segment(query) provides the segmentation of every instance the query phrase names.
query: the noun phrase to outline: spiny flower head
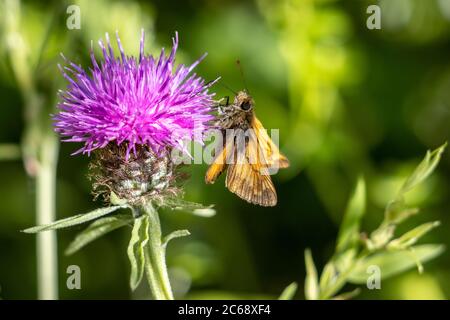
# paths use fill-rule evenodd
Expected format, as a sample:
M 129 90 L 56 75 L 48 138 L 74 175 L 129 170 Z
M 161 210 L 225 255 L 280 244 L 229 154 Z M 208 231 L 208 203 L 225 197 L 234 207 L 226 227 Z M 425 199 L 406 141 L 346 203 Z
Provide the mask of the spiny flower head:
M 139 57 L 126 56 L 119 38 L 116 34 L 120 57 L 115 57 L 107 33 L 106 37 L 106 47 L 100 39 L 99 45 L 103 53 L 103 60 L 98 64 L 91 47 L 91 58 L 92 66 L 88 72 L 70 61 L 67 66 L 60 68 L 64 76 L 69 82 L 68 88 L 60 93 L 61 101 L 58 105 L 59 112 L 54 116 L 55 130 L 68 142 L 83 142 L 84 146 L 74 153 L 89 153 L 96 149 L 103 148 L 112 143 L 119 145 L 126 143 L 126 158 L 141 145 L 146 145 L 155 153 L 168 148 L 183 148 L 183 140 L 190 139 L 202 143 L 202 134 L 208 127 L 209 121 L 213 119 L 211 112 L 213 94 L 207 92 L 213 82 L 207 83 L 200 77 L 191 73 L 204 56 L 190 66 L 180 65 L 174 69 L 175 56 L 178 45 L 178 34 L 176 33 L 170 55 L 166 56 L 163 48 L 159 58 L 144 54 L 144 32 L 142 32 Z
M 113 195 L 125 201 L 129 204 L 137 205 L 151 200 L 155 204 L 160 205 L 164 204 L 166 198 L 175 198 L 180 197 L 183 193 L 181 186 L 188 175 L 179 168 L 178 165 L 171 160 L 168 150 L 162 150 L 158 156 L 151 151 L 147 146 L 137 145 L 135 151 L 126 159 L 125 154 L 127 149 L 125 145 L 119 145 L 111 144 L 106 147 L 95 151 L 94 156 L 89 165 L 89 172 L 88 176 L 93 182 L 93 190 L 94 198 L 101 196 L 105 202 L 110 203 Z

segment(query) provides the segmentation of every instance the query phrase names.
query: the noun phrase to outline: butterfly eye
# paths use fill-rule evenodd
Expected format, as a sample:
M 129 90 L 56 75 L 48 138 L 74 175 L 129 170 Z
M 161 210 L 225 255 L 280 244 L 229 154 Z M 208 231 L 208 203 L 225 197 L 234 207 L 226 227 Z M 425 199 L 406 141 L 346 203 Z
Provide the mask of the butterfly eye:
M 247 111 L 251 109 L 251 107 L 252 107 L 250 102 L 248 101 L 244 101 L 240 106 L 240 107 L 243 111 Z

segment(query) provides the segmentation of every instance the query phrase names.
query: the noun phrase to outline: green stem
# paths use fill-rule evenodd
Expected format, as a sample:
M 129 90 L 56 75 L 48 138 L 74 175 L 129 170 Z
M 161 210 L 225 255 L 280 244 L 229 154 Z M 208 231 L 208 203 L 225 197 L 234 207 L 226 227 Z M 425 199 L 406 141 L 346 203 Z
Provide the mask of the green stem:
M 154 298 L 157 300 L 172 300 L 174 299 L 169 279 L 165 257 L 165 247 L 162 243 L 162 235 L 160 222 L 158 213 L 152 205 L 148 202 L 143 209 L 149 220 L 149 239 L 146 246 L 147 250 L 145 252 L 145 269 L 148 282 Z
M 36 220 L 38 225 L 54 222 L 55 218 L 55 192 L 56 170 L 58 143 L 49 125 L 48 116 L 49 112 L 48 108 L 44 108 L 44 101 L 39 94 L 35 81 L 35 76 L 33 68 L 30 63 L 31 59 L 26 49 L 29 45 L 23 37 L 21 27 L 23 19 L 21 13 L 21 1 L 5 1 L 3 4 L 5 13 L 7 12 L 3 30 L 6 38 L 14 38 L 16 41 L 8 41 L 6 48 L 13 73 L 24 99 L 24 112 L 25 130 L 23 135 L 22 148 L 21 152 L 27 173 L 31 177 L 36 178 Z M 54 231 L 49 231 L 37 235 L 37 267 L 38 299 L 58 299 L 57 247 L 56 236 Z M 43 39 L 39 52 L 39 58 L 46 47 L 49 34 L 52 30 L 52 25 L 48 24 L 47 34 Z
M 50 132 L 41 141 L 39 166 L 36 176 L 36 195 L 37 225 L 42 225 L 51 223 L 55 221 L 55 193 L 56 171 L 56 163 L 58 146 L 56 138 Z M 58 273 L 56 231 L 48 231 L 37 234 L 37 262 L 38 284 L 38 298 L 42 300 L 54 300 L 58 299 Z
M 335 296 L 342 287 L 347 283 L 348 277 L 356 266 L 357 266 L 359 262 L 366 258 L 370 253 L 367 249 L 363 249 L 359 254 L 353 263 L 345 270 L 339 275 L 334 284 L 324 290 L 324 292 L 320 294 L 320 299 L 322 300 L 326 300 L 330 299 Z

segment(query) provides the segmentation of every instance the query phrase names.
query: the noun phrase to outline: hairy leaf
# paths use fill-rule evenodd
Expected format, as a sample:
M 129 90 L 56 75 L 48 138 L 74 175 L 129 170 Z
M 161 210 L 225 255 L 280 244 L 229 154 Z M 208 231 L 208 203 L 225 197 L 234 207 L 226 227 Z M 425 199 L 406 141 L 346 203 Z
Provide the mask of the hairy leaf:
M 121 208 L 125 208 L 125 206 L 109 206 L 111 207 L 100 208 L 92 211 L 88 213 L 75 215 L 64 219 L 59 220 L 50 224 L 45 225 L 37 226 L 23 230 L 23 232 L 28 233 L 35 233 L 44 231 L 53 230 L 70 227 L 76 225 L 88 222 L 108 214 Z
M 144 273 L 145 261 L 145 255 L 146 245 L 149 239 L 149 220 L 148 216 L 142 216 L 135 219 L 130 241 L 128 247 L 127 252 L 130 262 L 131 267 L 130 282 L 130 286 L 132 290 L 136 289 L 142 279 Z
M 185 230 L 177 230 L 170 233 L 169 235 L 165 236 L 162 242 L 162 246 L 165 247 L 167 246 L 168 242 L 175 238 L 183 237 L 185 236 L 189 236 L 190 234 L 190 232 L 189 231 L 184 229 Z
M 74 253 L 82 248 L 91 242 L 108 233 L 132 222 L 134 220 L 128 215 L 120 215 L 118 216 L 101 218 L 95 221 L 91 224 L 83 231 L 79 233 L 73 241 L 69 245 L 65 252 L 66 255 L 70 255 Z
M 164 205 L 174 210 L 184 211 L 198 216 L 205 217 L 211 217 L 215 215 L 216 211 L 214 210 L 212 205 L 208 206 L 203 205 L 198 203 L 192 202 L 177 198 L 169 198 L 164 200 Z

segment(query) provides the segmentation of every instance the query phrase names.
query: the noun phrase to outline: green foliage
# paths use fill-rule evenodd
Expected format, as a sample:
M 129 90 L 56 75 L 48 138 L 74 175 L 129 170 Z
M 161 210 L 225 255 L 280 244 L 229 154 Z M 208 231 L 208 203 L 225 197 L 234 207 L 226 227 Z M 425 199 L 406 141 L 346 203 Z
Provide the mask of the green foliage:
M 135 219 L 131 236 L 127 251 L 128 256 L 130 261 L 131 268 L 130 279 L 130 286 L 132 290 L 136 289 L 142 279 L 144 273 L 145 259 L 145 252 L 147 243 L 149 240 L 149 218 L 145 215 Z
M 295 282 L 293 282 L 285 288 L 279 297 L 278 300 L 292 300 L 297 291 L 298 287 L 298 284 Z
M 117 215 L 110 217 L 104 217 L 97 220 L 92 223 L 83 231 L 78 234 L 75 238 L 69 245 L 65 251 L 65 255 L 70 255 L 76 252 L 88 244 L 106 234 L 121 227 L 129 224 L 133 222 L 133 218 L 128 215 Z
M 154 299 L 173 299 L 165 262 L 166 247 L 171 240 L 189 235 L 189 230 L 176 230 L 162 238 L 158 213 L 151 203 L 139 206 L 132 206 L 112 192 L 109 199 L 114 206 L 97 209 L 85 214 L 81 214 L 59 220 L 50 224 L 33 227 L 23 230 L 27 233 L 34 233 L 65 228 L 95 220 L 83 231 L 78 234 L 65 251 L 67 255 L 73 254 L 91 242 L 112 231 L 131 223 L 133 226 L 127 252 L 131 268 L 129 284 L 132 290 L 136 289 L 142 280 L 145 270 Z M 212 217 L 216 211 L 210 206 L 205 206 L 196 203 L 174 198 L 166 198 L 167 202 L 157 204 L 176 210 L 182 210 L 203 217 Z M 131 209 L 132 214 L 125 214 L 108 217 L 103 216 L 122 208 Z
M 80 214 L 76 215 L 63 219 L 57 221 L 46 225 L 37 226 L 33 227 L 23 230 L 23 232 L 28 233 L 36 233 L 44 231 L 61 229 L 70 227 L 97 219 L 103 216 L 122 208 L 126 208 L 126 206 L 112 206 L 108 207 L 96 209 L 88 213 Z
M 337 295 L 340 289 L 348 282 L 358 284 L 367 283 L 368 275 L 367 271 L 370 266 L 376 266 L 380 269 L 383 280 L 408 270 L 417 265 L 419 272 L 423 271 L 422 263 L 430 260 L 442 253 L 445 248 L 441 245 L 435 245 L 431 244 L 414 246 L 421 237 L 439 225 L 438 221 L 424 223 L 406 232 L 398 238 L 393 239 L 397 225 L 419 210 L 408 207 L 404 200 L 404 194 L 425 181 L 436 167 L 444 150 L 446 145 L 444 145 L 432 152 L 428 152 L 423 160 L 406 180 L 394 200 L 388 204 L 383 221 L 377 229 L 372 232 L 369 238 L 358 230 L 365 211 L 366 195 L 364 180 L 359 179 L 354 192 L 349 201 L 339 232 L 335 254 L 323 269 L 319 284 L 317 280 L 317 273 L 310 250 L 305 251 L 305 260 L 307 276 L 305 282 L 305 295 L 308 300 L 323 299 L 348 299 L 353 297 L 360 291 L 353 291 L 345 294 Z
M 433 151 L 427 151 L 425 158 L 422 161 L 416 168 L 414 172 L 409 176 L 401 188 L 397 196 L 397 199 L 401 198 L 404 194 L 411 190 L 419 184 L 429 177 L 429 176 L 435 169 L 438 164 L 445 149 L 447 145 L 447 142 Z
M 406 250 L 383 251 L 358 260 L 348 276 L 348 282 L 356 284 L 366 284 L 368 275 L 367 270 L 369 266 L 375 265 L 379 267 L 381 272 L 381 279 L 383 280 L 408 270 L 416 266 L 417 262 L 423 263 L 432 259 L 440 255 L 444 250 L 444 245 L 428 244 L 410 247 Z
M 319 297 L 319 288 L 317 271 L 312 257 L 311 251 L 309 249 L 305 250 L 305 255 L 306 273 L 307 273 L 305 281 L 305 295 L 308 300 L 317 300 Z
M 397 194 L 397 195 L 387 206 L 385 212 L 385 224 L 398 224 L 405 220 L 418 211 L 416 208 L 408 208 L 405 202 L 404 197 L 405 194 L 424 181 L 434 170 L 439 162 L 447 144 L 447 143 L 438 148 L 432 152 L 428 151 L 425 157 L 415 170 L 404 183 Z
M 433 229 L 440 225 L 440 221 L 431 222 L 425 223 L 407 232 L 398 238 L 389 242 L 387 245 L 387 248 L 393 250 L 400 249 L 400 250 L 409 248 L 417 242 L 420 238 Z
M 365 212 L 366 200 L 366 191 L 365 182 L 363 178 L 359 178 L 354 192 L 350 200 L 342 222 L 337 241 L 337 245 L 336 249 L 337 253 L 341 253 L 348 249 L 352 249 L 356 247 L 359 241 L 360 235 L 360 226 L 361 220 Z
M 162 243 L 162 245 L 165 249 L 170 240 L 177 238 L 188 236 L 190 235 L 190 232 L 187 230 L 178 230 L 171 232 L 171 233 L 163 238 Z
M 213 205 L 206 206 L 198 203 L 188 201 L 178 198 L 166 198 L 164 201 L 163 206 L 170 208 L 173 210 L 183 211 L 197 216 L 206 217 L 210 217 L 214 216 L 217 212 L 213 209 Z

